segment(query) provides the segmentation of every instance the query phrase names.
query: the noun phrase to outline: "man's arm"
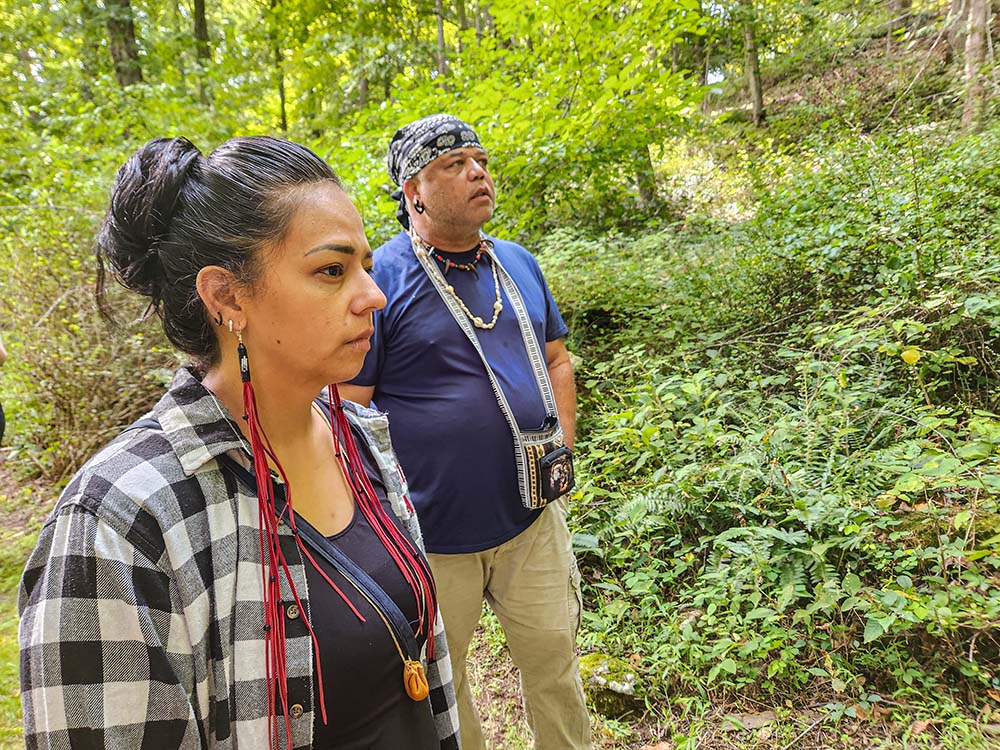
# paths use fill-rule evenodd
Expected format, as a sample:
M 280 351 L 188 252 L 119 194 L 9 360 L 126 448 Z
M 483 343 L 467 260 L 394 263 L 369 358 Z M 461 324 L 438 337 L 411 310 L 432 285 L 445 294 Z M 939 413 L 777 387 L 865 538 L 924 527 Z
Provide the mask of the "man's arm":
M 337 388 L 342 398 L 352 401 L 366 407 L 370 406 L 375 390 L 374 386 L 362 386 L 346 384 L 339 384 Z
M 555 401 L 566 444 L 571 450 L 575 442 L 576 408 L 576 398 L 573 368 L 568 349 L 562 339 L 546 342 L 546 354 L 548 375 L 552 384 Z

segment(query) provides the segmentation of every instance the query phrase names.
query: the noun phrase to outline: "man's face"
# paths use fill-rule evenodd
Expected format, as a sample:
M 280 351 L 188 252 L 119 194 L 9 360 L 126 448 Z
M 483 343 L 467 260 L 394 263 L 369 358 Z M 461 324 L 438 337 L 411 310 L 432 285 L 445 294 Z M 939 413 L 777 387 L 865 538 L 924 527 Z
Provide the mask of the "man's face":
M 495 206 L 495 187 L 488 169 L 488 156 L 484 149 L 473 147 L 452 149 L 435 159 L 414 178 L 416 198 L 427 208 L 422 217 L 440 231 L 447 231 L 452 228 L 467 231 L 473 228 L 476 232 L 489 221 L 493 214 Z

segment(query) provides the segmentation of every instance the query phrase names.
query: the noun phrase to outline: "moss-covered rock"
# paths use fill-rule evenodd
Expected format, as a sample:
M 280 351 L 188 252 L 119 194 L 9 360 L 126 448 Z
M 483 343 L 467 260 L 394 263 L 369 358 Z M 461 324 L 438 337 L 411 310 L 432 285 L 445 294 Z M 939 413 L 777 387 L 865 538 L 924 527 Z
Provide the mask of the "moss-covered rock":
M 611 718 L 621 718 L 641 706 L 641 686 L 638 682 L 638 676 L 629 663 L 619 658 L 601 653 L 594 653 L 580 657 L 581 678 L 590 703 L 602 715 Z

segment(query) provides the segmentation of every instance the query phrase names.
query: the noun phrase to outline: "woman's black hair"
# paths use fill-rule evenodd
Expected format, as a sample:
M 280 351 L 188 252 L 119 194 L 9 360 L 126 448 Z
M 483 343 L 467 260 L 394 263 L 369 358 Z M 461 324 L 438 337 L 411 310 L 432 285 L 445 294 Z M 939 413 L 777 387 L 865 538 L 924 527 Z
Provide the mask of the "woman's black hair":
M 258 278 L 262 265 L 261 250 L 284 237 L 296 205 L 295 200 L 301 187 L 322 182 L 342 183 L 330 167 L 309 149 L 283 139 L 259 136 L 231 138 L 206 157 L 186 138 L 154 139 L 138 150 L 118 171 L 109 206 L 97 238 L 98 281 L 96 291 L 99 308 L 108 319 L 114 319 L 106 298 L 107 268 L 123 286 L 150 299 L 150 306 L 161 319 L 166 336 L 179 349 L 210 365 L 218 359 L 217 340 L 211 329 L 210 318 L 196 291 L 196 277 L 203 267 L 215 265 L 231 270 L 242 283 L 251 284 Z

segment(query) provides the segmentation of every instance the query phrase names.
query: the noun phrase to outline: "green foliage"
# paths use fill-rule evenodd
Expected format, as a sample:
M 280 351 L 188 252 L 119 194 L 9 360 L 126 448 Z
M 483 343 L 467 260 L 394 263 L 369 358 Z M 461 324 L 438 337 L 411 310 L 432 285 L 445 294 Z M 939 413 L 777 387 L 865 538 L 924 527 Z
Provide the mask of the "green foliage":
M 9 419 L 4 444 L 16 448 L 12 457 L 31 470 L 57 481 L 65 478 L 121 427 L 149 408 L 163 387 L 163 368 L 174 364 L 174 357 L 162 347 L 158 326 L 131 324 L 125 333 L 109 329 L 95 314 L 92 293 L 94 271 L 91 256 L 95 216 L 60 205 L 11 205 L 0 211 L 0 259 L 7 272 L 0 278 L 0 294 L 11 329 L 3 332 L 9 358 L 3 369 L 3 405 Z M 123 298 L 117 306 L 124 321 L 137 318 L 142 312 L 134 300 Z
M 697 4 L 687 0 L 619 6 L 600 0 L 583 0 L 560 12 L 531 0 L 503 0 L 490 4 L 492 34 L 478 39 L 472 30 L 456 32 L 463 51 L 449 58 L 449 78 L 400 76 L 393 103 L 361 113 L 350 133 L 322 139 L 322 151 L 331 151 L 334 162 L 355 163 L 355 140 L 369 144 L 369 152 L 383 154 L 390 136 L 402 123 L 436 111 L 449 111 L 474 123 L 493 157 L 492 166 L 501 188 L 499 223 L 515 234 L 567 221 L 609 226 L 659 213 L 664 208 L 654 194 L 643 202 L 636 183 L 653 178 L 648 149 L 678 129 L 700 94 L 685 72 L 671 72 L 668 56 L 671 46 L 681 35 L 700 31 Z M 386 180 L 382 169 L 356 176 L 365 197 L 377 198 Z
M 572 217 L 601 227 L 668 213 L 656 194 L 649 149 L 680 126 L 681 117 L 698 95 L 683 72 L 671 71 L 668 52 L 675 38 L 700 31 L 696 3 L 682 0 L 626 8 L 589 0 L 558 14 L 530 0 L 503 0 L 461 19 L 445 18 L 448 77 L 413 74 L 436 65 L 436 24 L 424 5 L 405 2 L 349 4 L 343 7 L 289 0 L 266 7 L 231 1 L 208 7 L 209 58 L 196 56 L 190 7 L 133 2 L 143 81 L 123 88 L 114 75 L 106 26 L 108 9 L 82 4 L 0 8 L 2 89 L 10 106 L 0 110 L 0 220 L 5 228 L 0 291 L 10 314 L 2 322 L 11 353 L 2 389 L 11 419 L 10 441 L 35 470 L 62 478 L 112 432 L 148 406 L 172 360 L 152 326 L 131 325 L 123 337 L 97 323 L 89 298 L 92 238 L 115 170 L 135 147 L 155 136 L 185 134 L 206 151 L 234 133 L 271 132 L 279 121 L 279 84 L 284 92 L 291 137 L 307 142 L 341 169 L 362 209 L 374 242 L 397 230 L 387 195 L 383 156 L 391 133 L 405 121 L 438 110 L 451 110 L 477 124 L 495 157 L 504 213 L 493 228 L 508 235 Z M 122 317 L 137 320 L 142 311 L 128 309 Z
M 21 727 L 21 712 L 18 673 L 20 664 L 17 635 L 18 620 L 16 615 L 15 594 L 5 593 L 0 596 L 0 612 L 4 613 L 0 622 L 0 684 L 6 688 L 0 698 L 0 747 L 4 750 L 17 750 L 25 745 Z M 18 572 L 23 565 L 22 559 L 18 565 Z
M 557 271 L 548 275 L 549 288 L 561 304 L 560 310 L 571 331 L 571 346 L 586 346 L 597 357 L 613 356 L 617 343 L 614 335 L 626 329 L 643 338 L 657 338 L 657 319 L 673 313 L 662 308 L 661 295 L 667 281 L 661 274 L 662 266 L 670 263 L 669 250 L 660 234 L 637 239 L 631 236 L 614 234 L 605 236 L 582 234 L 576 230 L 565 228 L 550 232 L 539 244 L 539 252 L 545 264 Z
M 993 584 L 1000 564 L 1000 418 L 995 393 L 997 325 L 992 298 L 1000 266 L 994 239 L 999 186 L 995 180 L 995 130 L 951 144 L 946 138 L 899 136 L 815 150 L 773 190 L 757 196 L 755 217 L 723 236 L 663 233 L 625 242 L 616 236 L 575 239 L 557 233 L 544 245 L 540 257 L 575 326 L 584 415 L 579 468 L 577 543 L 593 608 L 587 615 L 586 647 L 642 657 L 642 670 L 662 694 L 753 695 L 765 700 L 842 695 L 841 710 L 891 697 L 909 700 L 932 692 L 961 702 L 1000 684 L 1000 650 L 994 636 L 1000 619 L 1000 595 Z

